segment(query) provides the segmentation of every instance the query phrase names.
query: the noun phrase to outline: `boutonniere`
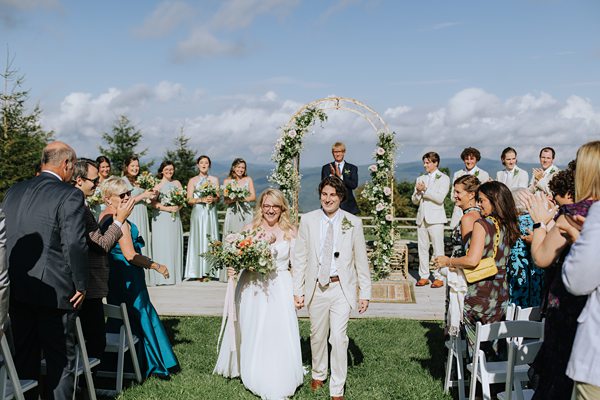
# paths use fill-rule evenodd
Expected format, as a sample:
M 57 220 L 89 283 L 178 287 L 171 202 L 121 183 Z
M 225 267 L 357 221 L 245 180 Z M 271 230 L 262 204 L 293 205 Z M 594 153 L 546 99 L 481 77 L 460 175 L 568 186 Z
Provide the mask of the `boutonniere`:
M 519 172 L 519 170 L 515 168 L 514 173 L 514 175 L 512 176 L 516 176 Z
M 440 175 L 439 173 L 435 175 L 435 178 L 436 180 L 441 178 L 441 173 Z
M 549 174 L 554 174 L 556 170 L 554 169 L 556 168 L 551 168 L 549 172 Z
M 343 174 L 347 176 L 351 175 L 350 174 L 350 170 L 348 169 L 344 169 Z
M 478 177 L 480 172 L 478 169 L 476 172 L 475 170 L 474 176 L 477 177 Z
M 342 221 L 342 232 L 343 234 L 348 230 L 354 227 L 354 226 L 351 221 L 344 216 L 344 217 Z

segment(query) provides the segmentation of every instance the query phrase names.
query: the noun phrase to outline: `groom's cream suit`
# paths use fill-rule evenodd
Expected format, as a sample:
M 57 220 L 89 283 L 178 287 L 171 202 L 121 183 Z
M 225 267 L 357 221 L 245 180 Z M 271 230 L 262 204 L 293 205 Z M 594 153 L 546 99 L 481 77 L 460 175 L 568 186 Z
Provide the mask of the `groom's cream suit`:
M 347 327 L 351 310 L 357 307 L 357 288 L 359 300 L 369 300 L 371 296 L 371 279 L 366 250 L 366 246 L 361 219 L 339 208 L 333 218 L 328 218 L 320 208 L 302 216 L 297 239 L 296 239 L 292 269 L 295 296 L 304 296 L 304 304 L 307 304 L 311 325 L 312 379 L 326 381 L 328 365 L 327 343 L 328 339 L 332 347 L 330 389 L 331 396 L 343 396 L 347 370 L 347 350 L 348 346 Z M 322 264 L 323 259 L 328 257 L 332 259 L 330 270 L 330 283 L 324 286 L 318 283 L 319 268 Z M 329 223 L 333 223 L 333 254 L 323 254 L 326 229 Z

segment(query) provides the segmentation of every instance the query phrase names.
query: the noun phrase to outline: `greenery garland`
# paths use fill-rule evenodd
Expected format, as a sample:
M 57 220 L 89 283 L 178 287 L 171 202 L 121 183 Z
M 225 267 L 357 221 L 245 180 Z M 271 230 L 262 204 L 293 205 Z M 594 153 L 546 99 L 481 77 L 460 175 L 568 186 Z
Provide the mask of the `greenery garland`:
M 298 159 L 303 147 L 303 139 L 311 126 L 318 120 L 322 123 L 327 120 L 327 116 L 321 109 L 315 108 L 307 108 L 302 114 L 298 115 L 294 118 L 293 124 L 284 127 L 282 136 L 277 140 L 271 160 L 275 162 L 275 167 L 268 179 L 273 183 L 279 185 L 279 188 L 287 198 L 291 206 L 292 205 L 296 194 L 300 191 L 300 182 L 301 176 L 294 166 L 294 160 Z M 293 214 L 298 211 L 292 210 Z M 292 215 L 293 219 L 297 216 Z
M 392 200 L 393 186 L 393 170 L 396 146 L 395 133 L 380 131 L 378 135 L 378 144 L 373 156 L 375 163 L 369 166 L 371 182 L 366 182 L 362 195 L 369 202 L 370 208 L 370 213 L 373 217 L 373 230 L 375 238 L 373 244 L 374 248 L 370 256 L 370 262 L 373 267 L 373 276 L 375 280 L 386 278 L 391 271 L 390 264 L 394 249 L 393 224 L 393 204 Z

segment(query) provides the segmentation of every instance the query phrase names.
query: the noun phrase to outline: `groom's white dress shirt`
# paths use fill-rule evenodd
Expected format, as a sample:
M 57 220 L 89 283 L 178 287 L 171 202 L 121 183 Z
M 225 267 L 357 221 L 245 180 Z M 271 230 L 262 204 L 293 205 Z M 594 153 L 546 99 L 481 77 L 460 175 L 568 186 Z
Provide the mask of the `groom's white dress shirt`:
M 598 363 L 600 359 L 600 308 L 600 257 L 598 257 L 598 245 L 600 241 L 600 202 L 596 202 L 589 210 L 588 214 L 579 238 L 571 247 L 570 251 L 563 264 L 562 275 L 563 282 L 567 290 L 574 295 L 587 295 L 588 299 L 585 306 L 577 320 L 578 325 L 566 373 L 574 381 L 600 386 L 600 369 Z
M 320 255 L 319 262 L 320 260 L 320 265 L 324 265 L 324 257 L 331 257 L 330 269 L 329 276 L 334 276 L 338 275 L 335 260 L 334 254 L 337 248 L 337 233 L 335 228 L 339 218 L 340 212 L 339 211 L 330 219 L 323 211 L 323 215 L 321 221 L 320 240 L 321 244 Z M 323 254 L 323 250 L 325 246 L 325 240 L 329 224 L 333 224 L 333 246 L 334 252 L 329 255 Z

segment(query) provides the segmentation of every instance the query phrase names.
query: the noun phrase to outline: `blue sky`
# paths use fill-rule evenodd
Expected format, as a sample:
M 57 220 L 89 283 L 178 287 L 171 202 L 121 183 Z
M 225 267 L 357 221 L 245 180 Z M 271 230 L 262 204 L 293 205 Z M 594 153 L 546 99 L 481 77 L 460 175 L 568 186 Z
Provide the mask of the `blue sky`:
M 504 146 L 516 147 L 522 161 L 534 161 L 541 146 L 550 145 L 558 148 L 557 162 L 564 164 L 574 157 L 577 146 L 600 135 L 600 1 L 524 1 L 478 2 L 474 1 L 294 0 L 118 1 L 0 0 L 0 43 L 7 46 L 30 91 L 31 102 L 42 105 L 44 128 L 56 130 L 56 137 L 73 144 L 81 155 L 96 156 L 101 133 L 109 130 L 119 114 L 125 114 L 142 130 L 150 155 L 160 157 L 181 128 L 197 151 L 225 161 L 239 155 L 255 162 L 268 162 L 280 128 L 302 104 L 331 95 L 355 98 L 375 109 L 399 136 L 398 162 L 418 160 L 425 151 L 437 150 L 443 158 L 456 158 L 464 146 L 477 146 L 486 158 L 496 159 Z M 348 160 L 368 164 L 376 136 L 367 124 L 350 113 L 332 112 L 328 123 L 307 138 L 303 165 L 317 165 L 330 158 L 329 145 L 338 139 L 348 144 Z M 3 48 L 0 60 L 5 65 L 7 52 Z

